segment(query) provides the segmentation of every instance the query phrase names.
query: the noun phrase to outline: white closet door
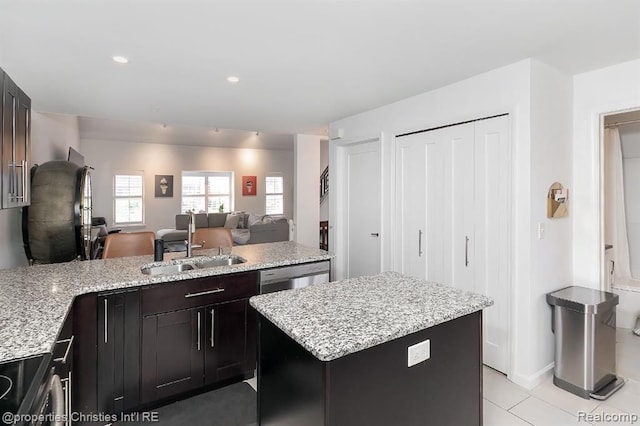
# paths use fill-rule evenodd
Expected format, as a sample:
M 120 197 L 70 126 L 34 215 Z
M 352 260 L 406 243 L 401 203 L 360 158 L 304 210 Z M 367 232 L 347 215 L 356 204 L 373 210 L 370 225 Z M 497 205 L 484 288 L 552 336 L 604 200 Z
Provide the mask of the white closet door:
M 447 141 L 447 128 L 423 133 L 426 146 L 426 231 L 423 238 L 426 249 L 426 280 L 446 284 L 450 283 L 451 247 L 451 242 L 448 232 L 451 226 L 451 148 Z
M 507 373 L 509 356 L 508 347 L 509 266 L 510 258 L 509 252 L 511 211 L 509 173 L 510 156 L 509 137 L 509 121 L 507 116 L 479 121 L 475 123 L 475 204 L 474 208 L 475 226 L 474 255 L 471 259 L 475 277 L 475 291 L 486 295 L 494 299 L 495 304 L 483 311 L 483 355 L 484 363 L 499 371 Z
M 426 144 L 424 134 L 417 134 L 397 139 L 396 150 L 396 198 L 398 217 L 396 229 L 396 270 L 406 275 L 426 279 L 425 223 L 426 171 Z
M 508 334 L 510 221 L 511 217 L 509 123 L 508 115 L 398 138 L 396 146 L 396 197 L 399 217 L 395 235 L 397 243 L 396 270 L 406 274 L 484 294 L 494 299 L 495 304 L 483 311 L 483 349 L 484 363 L 506 374 L 508 367 Z
M 444 283 L 465 290 L 474 291 L 474 259 L 474 224 L 475 220 L 474 197 L 474 123 L 469 123 L 447 128 L 446 144 L 450 147 L 451 176 L 449 180 L 451 188 L 449 197 L 445 197 L 445 201 L 450 203 L 451 222 L 445 228 L 449 233 L 448 238 L 450 247 L 448 251 L 450 259 L 446 266 L 450 272 L 448 279 Z

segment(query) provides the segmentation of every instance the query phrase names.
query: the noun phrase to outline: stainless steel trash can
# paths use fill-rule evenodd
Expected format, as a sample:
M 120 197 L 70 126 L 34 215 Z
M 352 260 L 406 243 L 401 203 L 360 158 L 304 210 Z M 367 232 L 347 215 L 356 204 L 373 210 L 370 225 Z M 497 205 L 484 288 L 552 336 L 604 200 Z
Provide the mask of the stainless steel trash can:
M 624 384 L 624 380 L 616 376 L 615 362 L 616 356 L 616 305 L 620 302 L 617 294 L 576 286 L 572 286 L 547 294 L 547 302 L 553 307 L 552 316 L 552 329 L 555 335 L 555 362 L 553 382 L 557 386 L 584 398 L 606 399 Z

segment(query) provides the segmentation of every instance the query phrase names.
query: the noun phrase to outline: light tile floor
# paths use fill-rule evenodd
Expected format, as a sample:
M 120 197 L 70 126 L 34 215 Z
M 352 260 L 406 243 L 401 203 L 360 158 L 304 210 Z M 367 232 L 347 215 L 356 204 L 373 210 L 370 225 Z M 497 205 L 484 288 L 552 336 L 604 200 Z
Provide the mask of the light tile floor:
M 547 426 L 582 425 L 618 425 L 633 424 L 640 425 L 640 337 L 633 336 L 629 329 L 617 329 L 617 364 L 618 374 L 628 380 L 623 387 L 606 401 L 588 400 L 578 397 L 555 386 L 550 376 L 534 389 L 528 391 L 509 381 L 506 376 L 488 367 L 483 367 L 484 426 L 512 426 L 524 425 Z M 581 412 L 598 416 L 589 421 L 577 416 Z M 624 414 L 630 415 L 625 423 Z M 604 413 L 612 416 L 607 418 Z

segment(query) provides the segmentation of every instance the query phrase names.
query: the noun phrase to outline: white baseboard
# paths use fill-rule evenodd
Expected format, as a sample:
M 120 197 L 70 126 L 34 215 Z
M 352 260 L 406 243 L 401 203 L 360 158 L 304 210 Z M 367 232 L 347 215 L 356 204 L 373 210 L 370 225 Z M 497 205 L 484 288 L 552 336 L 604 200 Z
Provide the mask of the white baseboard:
M 520 386 L 528 390 L 530 390 L 534 388 L 544 381 L 548 377 L 550 377 L 553 373 L 553 369 L 555 364 L 556 363 L 552 362 L 535 373 L 531 375 L 527 376 L 516 373 L 513 374 L 508 377 L 511 381 Z

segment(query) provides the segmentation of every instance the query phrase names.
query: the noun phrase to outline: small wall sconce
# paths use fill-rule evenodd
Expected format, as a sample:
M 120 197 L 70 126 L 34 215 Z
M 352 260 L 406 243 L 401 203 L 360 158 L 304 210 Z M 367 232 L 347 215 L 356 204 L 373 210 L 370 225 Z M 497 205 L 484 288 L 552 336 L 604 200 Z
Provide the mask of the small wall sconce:
M 554 182 L 550 187 L 547 199 L 547 218 L 553 218 L 566 217 L 568 214 L 567 202 L 568 198 L 568 188 L 564 188 L 562 184 L 558 182 Z

